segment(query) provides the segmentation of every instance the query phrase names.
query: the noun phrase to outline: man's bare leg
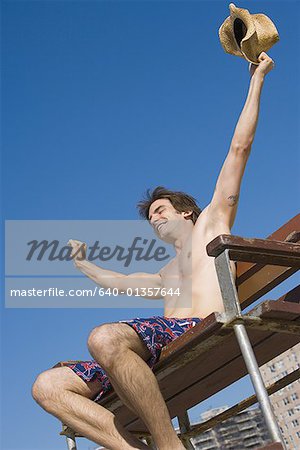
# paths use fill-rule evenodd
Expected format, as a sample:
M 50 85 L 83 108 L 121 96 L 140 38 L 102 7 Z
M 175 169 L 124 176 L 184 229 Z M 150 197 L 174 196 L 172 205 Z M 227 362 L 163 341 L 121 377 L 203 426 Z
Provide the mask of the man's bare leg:
M 160 390 L 155 376 L 145 361 L 149 358 L 150 352 L 134 330 L 126 324 L 105 324 L 93 330 L 89 338 L 88 346 L 91 353 L 94 358 L 105 370 L 116 392 L 126 406 L 134 411 L 143 421 L 151 434 L 156 445 L 159 450 L 182 450 L 184 447 L 174 430 L 168 410 Z
M 68 367 L 57 368 L 51 369 L 39 375 L 33 387 L 32 392 L 34 398 L 45 410 L 55 416 L 70 428 L 96 443 L 111 450 L 117 450 L 148 449 L 149 447 L 141 442 L 131 434 L 119 423 L 114 414 L 90 399 L 95 397 L 101 388 L 101 384 L 97 381 L 87 383 L 82 380 Z

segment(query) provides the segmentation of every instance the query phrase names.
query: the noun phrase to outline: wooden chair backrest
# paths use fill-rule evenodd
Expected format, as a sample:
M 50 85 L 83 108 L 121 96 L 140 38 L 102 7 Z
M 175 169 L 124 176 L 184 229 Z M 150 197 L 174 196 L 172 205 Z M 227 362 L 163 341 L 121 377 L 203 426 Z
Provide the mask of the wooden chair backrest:
M 297 269 L 275 265 L 267 265 L 242 262 L 238 261 L 237 264 L 237 277 L 236 284 L 238 289 L 239 299 L 243 310 L 252 303 L 271 290 L 291 275 L 297 271 Z M 284 241 L 294 242 L 298 241 L 299 233 L 297 234 L 294 232 L 300 232 L 300 214 L 299 214 L 293 218 L 268 237 L 269 240 Z

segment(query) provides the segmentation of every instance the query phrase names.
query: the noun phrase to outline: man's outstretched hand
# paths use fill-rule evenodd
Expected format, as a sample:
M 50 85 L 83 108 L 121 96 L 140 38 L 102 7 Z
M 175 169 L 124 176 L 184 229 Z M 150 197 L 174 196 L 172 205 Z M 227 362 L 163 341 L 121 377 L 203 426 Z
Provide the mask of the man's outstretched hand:
M 264 52 L 262 52 L 259 56 L 258 58 L 259 64 L 257 65 L 250 63 L 249 68 L 250 74 L 252 77 L 254 73 L 257 74 L 262 75 L 262 78 L 274 68 L 274 61 Z
M 74 259 L 73 260 L 75 265 L 79 264 L 77 263 L 79 262 L 85 259 L 86 259 L 86 251 L 87 247 L 86 244 L 80 241 L 71 239 L 68 241 L 68 245 L 72 247 L 72 250 L 71 255 Z

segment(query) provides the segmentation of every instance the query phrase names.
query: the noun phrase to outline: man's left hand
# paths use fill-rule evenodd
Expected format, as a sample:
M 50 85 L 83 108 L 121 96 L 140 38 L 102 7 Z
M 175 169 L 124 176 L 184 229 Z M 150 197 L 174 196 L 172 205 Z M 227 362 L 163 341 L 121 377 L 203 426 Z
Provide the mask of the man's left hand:
M 68 245 L 72 247 L 71 257 L 72 255 L 74 262 L 75 266 L 76 265 L 81 261 L 85 259 L 86 259 L 86 250 L 87 248 L 86 244 L 80 241 L 71 239 L 68 241 Z
M 273 60 L 264 52 L 262 52 L 259 56 L 258 58 L 259 64 L 257 65 L 250 63 L 249 68 L 250 74 L 252 77 L 254 73 L 262 75 L 263 77 L 273 69 L 275 64 Z

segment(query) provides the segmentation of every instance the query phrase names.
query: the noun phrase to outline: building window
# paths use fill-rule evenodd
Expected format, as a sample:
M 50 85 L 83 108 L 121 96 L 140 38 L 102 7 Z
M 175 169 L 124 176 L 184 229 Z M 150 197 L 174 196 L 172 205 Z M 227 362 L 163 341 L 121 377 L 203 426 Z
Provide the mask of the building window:
M 283 404 L 286 405 L 290 403 L 288 397 L 287 397 L 283 399 Z
M 293 409 L 289 409 L 288 411 L 288 415 L 291 416 L 294 414 L 294 410 Z
M 273 373 L 276 371 L 275 366 L 275 364 L 271 364 L 273 365 L 269 366 L 270 371 Z
M 298 395 L 295 391 L 292 395 L 291 393 L 291 399 L 293 400 L 297 400 L 298 399 Z
M 296 419 L 292 421 L 293 428 L 294 427 L 295 427 L 299 426 L 299 422 L 298 419 Z

